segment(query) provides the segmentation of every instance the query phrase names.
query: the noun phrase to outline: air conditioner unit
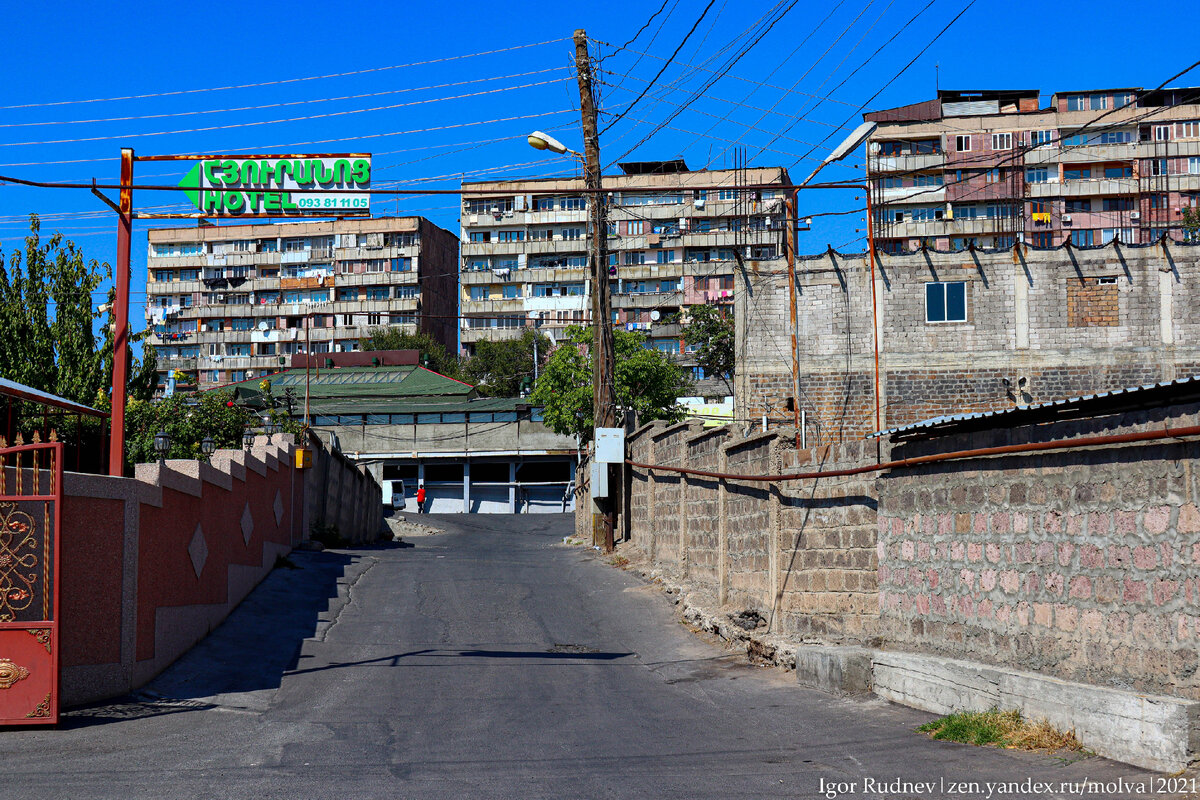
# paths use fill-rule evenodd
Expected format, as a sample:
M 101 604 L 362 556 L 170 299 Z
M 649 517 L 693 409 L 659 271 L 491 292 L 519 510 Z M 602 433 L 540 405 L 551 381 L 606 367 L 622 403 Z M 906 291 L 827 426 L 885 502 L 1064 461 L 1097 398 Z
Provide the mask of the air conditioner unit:
M 1140 219 L 1140 211 L 1132 211 L 1129 215 L 1130 220 L 1136 221 Z
M 1061 221 L 1065 224 L 1070 224 L 1072 221 L 1072 216 L 1069 214 L 1063 214 L 1061 217 Z

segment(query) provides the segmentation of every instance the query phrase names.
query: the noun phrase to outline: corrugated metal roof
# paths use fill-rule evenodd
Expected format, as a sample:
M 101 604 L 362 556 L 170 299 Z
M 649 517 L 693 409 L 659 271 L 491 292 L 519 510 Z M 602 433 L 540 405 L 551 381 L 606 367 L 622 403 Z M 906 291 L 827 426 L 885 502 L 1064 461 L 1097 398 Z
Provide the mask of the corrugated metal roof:
M 0 378 L 0 394 L 61 409 L 69 412 L 107 418 L 107 413 L 43 391 L 32 388 L 4 378 Z
M 433 401 L 426 398 L 405 399 L 401 398 L 324 399 L 310 402 L 310 415 L 390 414 L 411 413 L 478 412 L 513 411 L 519 406 L 531 405 L 527 399 L 517 398 L 489 398 L 464 399 L 449 398 Z
M 473 386 L 418 366 L 407 365 L 386 367 L 345 367 L 307 370 L 297 368 L 228 386 L 242 398 L 253 398 L 260 394 L 258 387 L 262 380 L 269 380 L 274 394 L 278 395 L 288 388 L 296 395 L 304 394 L 306 386 L 310 398 L 380 398 L 384 399 L 445 396 L 464 397 L 474 394 Z
M 893 440 L 924 438 L 979 429 L 1027 424 L 1106 413 L 1115 413 L 1121 410 L 1158 406 L 1200 398 L 1200 375 L 1192 375 L 1184 378 L 1031 404 L 1007 409 L 938 416 L 918 422 L 869 434 L 867 439 L 888 436 Z

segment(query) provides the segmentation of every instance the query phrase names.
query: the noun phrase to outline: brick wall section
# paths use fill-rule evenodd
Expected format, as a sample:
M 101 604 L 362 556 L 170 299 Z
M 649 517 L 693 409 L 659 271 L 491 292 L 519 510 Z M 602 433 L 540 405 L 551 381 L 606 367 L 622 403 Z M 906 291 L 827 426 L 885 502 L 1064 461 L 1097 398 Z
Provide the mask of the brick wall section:
M 1200 699 L 1197 646 L 1200 636 L 1200 572 L 1200 442 L 1171 442 L 947 463 L 900 471 L 879 478 L 878 531 L 880 633 L 890 646 L 1033 670 L 1067 679 L 1121 688 Z M 1009 443 L 1160 428 L 1167 418 L 1173 428 L 1199 424 L 1198 406 L 967 435 L 896 447 L 896 457 Z
M 1171 245 L 1150 247 L 1108 246 L 1094 250 L 1008 251 L 997 253 L 921 253 L 877 256 L 875 291 L 880 333 L 880 404 L 883 429 L 943 414 L 1007 408 L 1018 402 L 1038 402 L 1196 374 L 1200 358 L 1200 318 L 1191 311 L 1200 304 L 1200 247 Z M 871 270 L 865 258 L 829 254 L 796 261 L 799 350 L 799 404 L 807 413 L 809 442 L 816 444 L 854 440 L 876 429 Z M 791 420 L 785 404 L 792 395 L 791 330 L 786 273 L 747 274 L 748 288 L 737 295 L 735 402 L 736 418 Z M 967 310 L 966 322 L 926 323 L 924 284 L 933 281 L 964 281 Z M 1024 377 L 1024 395 L 1005 386 Z
M 719 594 L 722 578 L 721 517 L 721 502 L 719 480 L 698 476 L 684 476 L 685 494 L 683 509 L 686 520 L 685 533 L 686 569 L 689 579 L 694 585 L 713 596 Z M 726 437 L 726 429 L 716 428 L 693 433 L 685 440 L 687 467 L 714 472 L 722 472 L 722 450 Z

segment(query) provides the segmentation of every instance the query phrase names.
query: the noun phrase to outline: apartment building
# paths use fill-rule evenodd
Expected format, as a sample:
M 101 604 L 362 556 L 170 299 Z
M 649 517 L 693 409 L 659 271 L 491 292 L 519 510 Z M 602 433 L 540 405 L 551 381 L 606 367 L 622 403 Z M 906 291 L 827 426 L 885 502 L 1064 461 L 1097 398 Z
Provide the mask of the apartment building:
M 451 349 L 455 346 L 458 283 L 456 236 L 419 217 L 386 218 L 152 229 L 149 233 L 146 320 L 158 355 L 161 380 L 179 370 L 204 389 L 276 372 L 296 353 L 353 352 L 372 327 L 398 326 L 410 332 L 425 331 Z
M 611 324 L 646 333 L 648 346 L 671 354 L 690 367 L 700 395 L 726 395 L 729 389 L 694 365 L 680 331 L 689 307 L 710 303 L 732 313 L 737 255 L 747 262 L 769 262 L 785 257 L 783 190 L 745 190 L 738 186 L 790 185 L 788 174 L 783 168 L 752 168 L 736 170 L 688 170 L 683 160 L 620 164 L 622 174 L 604 177 L 608 207 L 608 270 L 613 310 Z M 582 194 L 583 180 L 579 178 L 467 183 L 462 207 L 461 345 L 468 354 L 480 340 L 519 336 L 524 327 L 537 327 L 554 339 L 569 325 L 590 323 L 591 281 L 587 268 L 589 196 Z
M 872 191 L 876 239 L 879 249 L 896 254 L 925 246 L 937 249 L 1008 248 L 1018 241 L 1037 247 L 1101 245 L 1115 240 L 1127 244 L 1149 244 L 1165 236 L 1183 239 L 1182 212 L 1200 196 L 1200 89 L 1184 88 L 1143 91 L 1137 87 L 1058 92 L 1042 107 L 1038 90 L 996 91 L 940 91 L 936 99 L 864 115 L 879 126 L 868 141 L 868 176 Z

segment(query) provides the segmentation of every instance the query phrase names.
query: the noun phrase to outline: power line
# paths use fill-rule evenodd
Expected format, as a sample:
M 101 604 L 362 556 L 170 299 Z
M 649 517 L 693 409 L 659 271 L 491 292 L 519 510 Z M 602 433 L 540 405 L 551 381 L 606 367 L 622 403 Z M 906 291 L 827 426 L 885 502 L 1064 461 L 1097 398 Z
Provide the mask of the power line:
M 78 100 L 70 100 L 0 106 L 0 110 L 43 107 L 102 102 L 131 100 L 209 92 L 279 85 L 373 73 L 419 66 L 423 66 L 512 51 L 569 41 L 568 36 L 534 43 L 416 62 L 320 75 L 244 84 L 201 88 L 134 95 Z
M 563 67 L 553 67 L 544 69 L 501 76 L 494 76 L 455 82 L 333 97 L 327 97 L 218 109 L 211 109 L 103 118 L 9 123 L 0 123 L 0 128 L 7 128 L 78 124 L 104 123 L 137 120 L 156 119 L 262 110 L 266 109 L 385 96 L 475 84 L 561 71 Z M 435 102 L 436 98 L 422 102 Z
M 621 114 L 616 117 L 600 131 L 601 135 L 620 121 L 622 117 L 635 107 L 662 75 L 697 28 L 714 4 L 715 0 L 709 0 L 708 4 L 686 35 L 660 69 L 641 92 L 626 108 Z
M 569 77 L 453 96 L 366 108 L 287 118 L 201 127 L 197 128 L 148 132 L 54 140 L 18 142 L 0 142 L 0 147 L 28 146 L 99 141 L 218 131 L 240 128 L 323 119 L 421 105 L 429 103 L 456 100 L 559 83 L 569 80 Z

